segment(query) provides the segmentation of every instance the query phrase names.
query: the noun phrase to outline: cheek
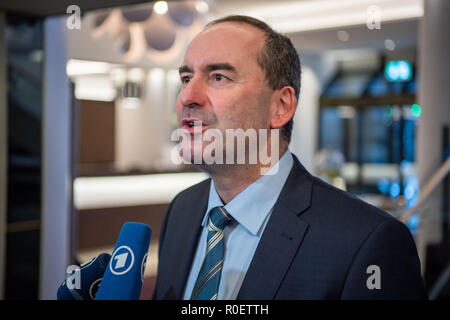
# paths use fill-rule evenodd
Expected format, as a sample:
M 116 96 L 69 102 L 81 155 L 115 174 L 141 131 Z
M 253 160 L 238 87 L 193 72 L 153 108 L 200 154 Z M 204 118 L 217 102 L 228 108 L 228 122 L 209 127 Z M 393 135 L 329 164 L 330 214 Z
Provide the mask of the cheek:
M 268 101 L 263 97 L 262 92 L 258 88 L 254 89 L 255 86 L 248 86 L 245 88 L 236 88 L 236 90 L 219 92 L 209 96 L 210 101 L 214 111 L 219 121 L 219 126 L 224 129 L 229 128 L 263 128 L 267 127 L 268 105 Z
M 268 113 L 266 109 L 268 109 L 267 101 L 261 98 L 261 93 L 249 90 L 242 94 L 239 98 L 234 101 L 234 105 L 230 107 L 231 110 L 228 116 L 228 120 L 236 123 L 236 127 L 242 128 L 244 129 L 253 128 L 257 129 L 266 127 L 267 119 L 267 115 Z
M 250 127 L 249 121 L 252 117 L 249 112 L 248 108 L 248 104 L 243 101 L 235 101 L 234 103 L 230 103 L 230 101 L 226 101 L 222 108 L 216 112 L 216 114 L 219 120 L 219 126 L 224 129 L 231 128 L 245 128 Z
M 179 99 L 179 95 L 176 101 L 176 107 L 177 119 L 180 120 L 180 118 L 182 110 L 182 106 Z
M 232 125 L 235 121 L 239 119 L 239 113 L 240 109 L 239 100 L 236 95 L 226 94 L 218 94 L 211 97 L 210 96 L 210 100 L 213 110 L 219 121 L 219 124 L 224 125 L 224 127 L 233 127 Z

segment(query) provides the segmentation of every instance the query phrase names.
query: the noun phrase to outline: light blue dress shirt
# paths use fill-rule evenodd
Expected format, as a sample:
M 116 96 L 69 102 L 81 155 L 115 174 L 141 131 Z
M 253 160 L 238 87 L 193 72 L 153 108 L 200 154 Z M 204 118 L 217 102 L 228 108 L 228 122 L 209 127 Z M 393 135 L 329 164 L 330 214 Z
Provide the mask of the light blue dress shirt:
M 227 226 L 224 230 L 225 247 L 223 268 L 218 293 L 218 299 L 227 300 L 236 299 L 241 286 L 264 229 L 270 217 L 272 210 L 287 179 L 293 164 L 292 155 L 288 149 L 279 161 L 278 165 L 273 166 L 268 172 L 250 185 L 223 207 L 235 220 L 232 224 Z M 205 256 L 208 230 L 207 225 L 210 210 L 217 206 L 224 205 L 216 191 L 213 181 L 211 181 L 208 205 L 202 224 L 203 228 L 186 286 L 183 299 L 189 300 Z

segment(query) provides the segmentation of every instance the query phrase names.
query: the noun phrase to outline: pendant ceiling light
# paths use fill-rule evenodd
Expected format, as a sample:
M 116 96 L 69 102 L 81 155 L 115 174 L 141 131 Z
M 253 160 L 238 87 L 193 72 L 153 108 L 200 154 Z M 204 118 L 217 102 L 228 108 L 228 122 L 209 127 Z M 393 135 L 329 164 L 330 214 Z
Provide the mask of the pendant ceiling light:
M 165 52 L 173 48 L 176 41 L 178 32 L 192 27 L 197 18 L 206 13 L 204 9 L 208 4 L 203 1 L 175 1 L 167 3 L 166 1 L 158 1 L 158 2 L 137 6 L 118 9 L 114 9 L 108 12 L 100 12 L 95 15 L 93 33 L 94 37 L 98 37 L 106 33 L 110 34 L 115 40 L 117 51 L 124 56 L 124 60 L 135 61 L 142 57 L 145 51 L 154 52 Z

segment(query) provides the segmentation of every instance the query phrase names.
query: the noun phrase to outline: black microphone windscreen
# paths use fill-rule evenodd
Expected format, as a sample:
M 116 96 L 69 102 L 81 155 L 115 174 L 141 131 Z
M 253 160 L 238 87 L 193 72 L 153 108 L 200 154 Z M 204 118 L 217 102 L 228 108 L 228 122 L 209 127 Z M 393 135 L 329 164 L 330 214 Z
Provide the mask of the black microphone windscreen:
M 103 253 L 80 266 L 81 267 L 75 266 L 67 273 L 66 278 L 57 290 L 57 300 L 94 300 L 97 291 L 111 256 L 109 253 Z

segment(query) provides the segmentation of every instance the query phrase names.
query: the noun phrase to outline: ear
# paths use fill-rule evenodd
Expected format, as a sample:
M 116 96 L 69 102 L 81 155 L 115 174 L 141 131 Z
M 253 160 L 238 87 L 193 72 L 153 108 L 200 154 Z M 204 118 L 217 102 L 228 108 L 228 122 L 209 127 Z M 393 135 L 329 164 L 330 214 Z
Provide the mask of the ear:
M 272 112 L 270 124 L 271 128 L 282 128 L 294 115 L 296 110 L 297 104 L 297 100 L 294 89 L 290 86 L 287 86 L 275 91 L 272 97 L 273 98 L 271 106 L 272 110 L 270 111 Z

